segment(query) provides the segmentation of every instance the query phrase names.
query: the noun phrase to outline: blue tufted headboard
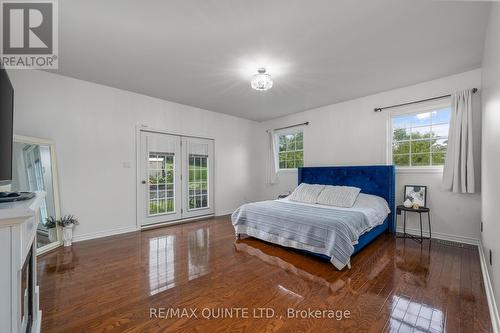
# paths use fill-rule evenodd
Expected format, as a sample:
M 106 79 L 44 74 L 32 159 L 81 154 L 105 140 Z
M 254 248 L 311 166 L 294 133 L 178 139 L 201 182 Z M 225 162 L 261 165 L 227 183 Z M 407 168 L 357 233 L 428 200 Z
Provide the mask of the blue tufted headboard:
M 374 166 L 346 166 L 324 167 L 303 167 L 298 169 L 298 184 L 302 183 L 317 184 L 347 186 L 352 186 L 360 188 L 362 193 L 376 195 L 386 199 L 391 210 L 389 217 L 389 230 L 394 232 L 395 206 L 395 167 L 392 165 L 376 165 Z

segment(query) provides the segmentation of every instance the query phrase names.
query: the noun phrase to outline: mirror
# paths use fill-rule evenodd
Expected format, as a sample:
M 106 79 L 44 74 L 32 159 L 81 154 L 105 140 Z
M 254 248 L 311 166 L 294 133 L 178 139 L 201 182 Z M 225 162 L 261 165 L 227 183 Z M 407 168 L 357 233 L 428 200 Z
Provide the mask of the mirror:
M 38 226 L 36 238 L 37 248 L 37 254 L 43 253 L 60 245 L 61 233 L 60 228 L 52 225 L 48 223 L 47 218 L 52 217 L 58 219 L 60 216 L 55 153 L 55 147 L 52 141 L 15 135 L 13 147 L 13 177 L 11 187 L 13 191 L 27 191 L 31 192 L 40 191 L 45 191 L 47 194 L 40 210 L 40 222 Z

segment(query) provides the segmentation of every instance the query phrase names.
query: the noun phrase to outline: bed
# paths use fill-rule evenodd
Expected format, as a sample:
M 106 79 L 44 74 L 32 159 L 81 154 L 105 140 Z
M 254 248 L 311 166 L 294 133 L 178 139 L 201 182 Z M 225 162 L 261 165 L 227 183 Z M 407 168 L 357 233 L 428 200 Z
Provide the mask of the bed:
M 394 218 L 395 210 L 395 171 L 394 166 L 343 166 L 341 167 L 304 167 L 298 169 L 298 186 L 302 183 L 313 184 L 348 186 L 359 187 L 361 191 L 354 207 L 347 209 L 321 205 L 292 202 L 286 199 L 265 201 L 246 204 L 238 208 L 232 215 L 232 221 L 236 235 L 245 234 L 266 241 L 280 245 L 310 252 L 329 259 L 332 264 L 339 270 L 350 266 L 350 257 L 358 252 L 384 232 L 394 232 L 395 228 Z M 377 213 L 377 202 L 385 202 L 388 209 L 382 217 L 379 208 Z

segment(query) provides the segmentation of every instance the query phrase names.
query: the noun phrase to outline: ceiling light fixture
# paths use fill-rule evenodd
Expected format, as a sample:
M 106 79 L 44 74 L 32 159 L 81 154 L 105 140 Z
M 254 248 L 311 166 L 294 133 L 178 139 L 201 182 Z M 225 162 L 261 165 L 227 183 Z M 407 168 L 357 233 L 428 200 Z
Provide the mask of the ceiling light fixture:
M 261 91 L 265 91 L 270 89 L 273 85 L 273 81 L 270 75 L 266 73 L 266 69 L 264 68 L 259 68 L 258 70 L 258 74 L 253 75 L 251 82 L 251 87 L 256 90 Z

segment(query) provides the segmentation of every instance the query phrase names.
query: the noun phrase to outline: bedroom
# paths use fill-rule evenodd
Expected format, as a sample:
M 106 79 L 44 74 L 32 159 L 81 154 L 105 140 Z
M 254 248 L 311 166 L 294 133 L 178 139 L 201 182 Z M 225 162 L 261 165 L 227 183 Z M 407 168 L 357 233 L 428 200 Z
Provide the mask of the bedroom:
M 13 224 L 9 211 L 35 201 L 40 205 L 33 217 L 39 222 L 30 251 L 22 252 L 19 265 L 2 273 L 0 288 L 6 311 L 0 311 L 9 333 L 27 330 L 47 332 L 242 331 L 359 331 L 498 332 L 499 325 L 496 301 L 500 292 L 498 217 L 494 209 L 499 199 L 500 3 L 469 1 L 254 1 L 185 1 L 152 2 L 64 0 L 50 3 L 52 12 L 37 6 L 41 17 L 51 14 L 51 44 L 33 23 L 27 31 L 50 46 L 57 62 L 14 67 L 12 58 L 27 59 L 9 49 L 16 34 L 2 34 L 2 62 L 12 89 L 2 90 L 1 116 L 13 114 L 13 128 L 2 118 L 0 193 L 37 192 L 34 199 L 0 204 L 0 227 L 11 235 L 23 232 Z M 1 0 L 3 15 L 27 9 L 13 2 Z M 340 227 L 325 238 L 321 231 L 324 223 Z M 2 241 L 2 254 L 10 253 L 14 241 Z M 15 13 L 2 30 L 15 31 Z M 358 219 L 358 230 L 350 229 L 355 222 L 340 222 L 343 218 Z M 300 183 L 317 185 L 301 193 Z M 340 249 L 341 236 L 352 238 Z M 14 260 L 4 255 L 1 267 Z M 265 220 L 265 210 L 270 210 L 271 220 Z M 268 206 L 251 206 L 266 201 Z

